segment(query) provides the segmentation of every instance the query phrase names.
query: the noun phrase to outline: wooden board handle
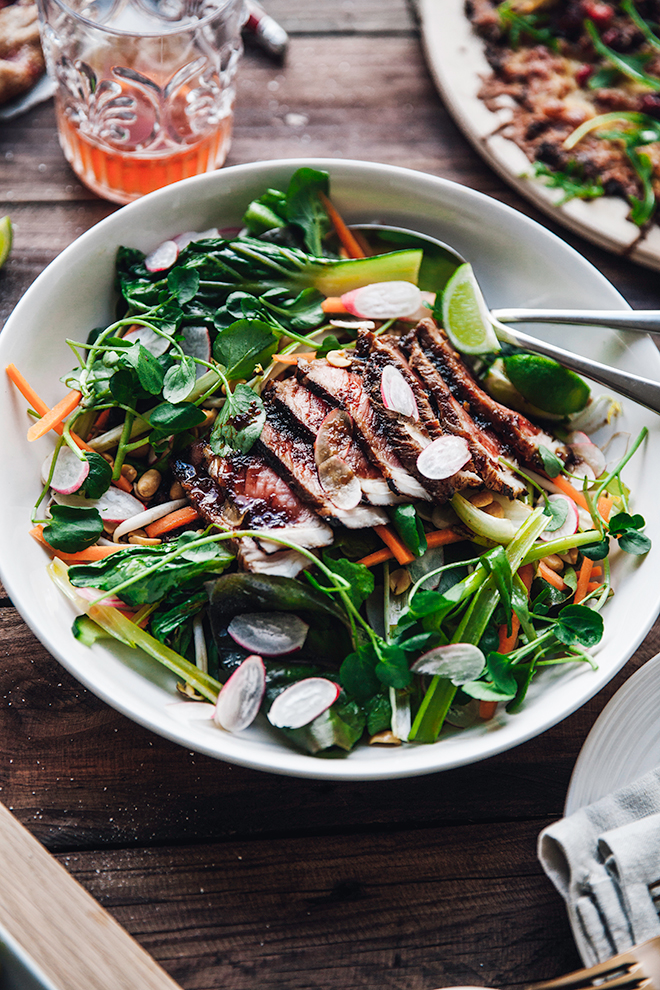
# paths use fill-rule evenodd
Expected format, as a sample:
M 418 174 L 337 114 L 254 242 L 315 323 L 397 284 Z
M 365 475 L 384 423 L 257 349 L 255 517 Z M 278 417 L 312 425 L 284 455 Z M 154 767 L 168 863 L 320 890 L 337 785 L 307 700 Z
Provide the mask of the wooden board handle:
M 0 803 L 0 923 L 58 990 L 157 990 L 182 990 L 150 956 L 47 851 L 15 818 L 4 806 Z

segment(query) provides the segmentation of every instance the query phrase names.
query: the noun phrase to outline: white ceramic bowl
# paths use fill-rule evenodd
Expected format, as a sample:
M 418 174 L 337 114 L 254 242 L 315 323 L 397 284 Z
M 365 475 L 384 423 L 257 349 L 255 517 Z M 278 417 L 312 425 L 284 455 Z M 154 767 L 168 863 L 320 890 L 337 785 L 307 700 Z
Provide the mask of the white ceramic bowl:
M 75 241 L 39 277 L 20 302 L 0 337 L 1 367 L 13 361 L 47 403 L 52 404 L 63 394 L 58 378 L 72 366 L 64 338 L 84 339 L 91 327 L 108 324 L 113 314 L 113 266 L 117 246 L 127 245 L 147 251 L 181 230 L 236 225 L 248 201 L 269 186 L 285 188 L 293 169 L 304 164 L 330 171 L 332 196 L 348 222 L 378 221 L 418 229 L 448 242 L 473 263 L 490 305 L 626 308 L 625 302 L 605 278 L 565 243 L 533 221 L 498 202 L 469 189 L 429 175 L 385 165 L 339 160 L 269 161 L 229 168 L 172 185 L 116 212 Z M 582 664 L 549 668 L 535 681 L 523 711 L 453 735 L 435 744 L 385 749 L 359 745 L 347 758 L 318 759 L 297 751 L 262 723 L 239 735 L 230 735 L 209 724 L 178 722 L 169 706 L 175 699 L 173 679 L 153 661 L 129 649 L 96 645 L 90 650 L 73 639 L 70 630 L 74 612 L 45 574 L 46 554 L 28 535 L 31 508 L 39 491 L 39 469 L 51 441 L 27 444 L 25 402 L 3 375 L 0 390 L 0 457 L 6 482 L 0 489 L 0 569 L 5 586 L 28 625 L 63 666 L 98 696 L 134 720 L 195 751 L 254 768 L 314 778 L 371 779 L 416 775 L 472 763 L 517 745 L 560 721 L 594 695 L 630 657 L 653 623 L 660 606 L 660 550 L 654 549 L 645 560 L 622 555 L 614 565 L 616 596 L 605 609 L 605 637 L 596 651 L 597 672 Z M 626 470 L 625 478 L 634 491 L 634 510 L 646 515 L 647 531 L 658 547 L 660 532 L 657 491 L 660 486 L 660 419 L 627 401 L 619 428 L 634 435 L 647 424 L 649 440 Z M 548 339 L 629 370 L 660 378 L 660 357 L 648 338 L 587 329 L 546 328 Z

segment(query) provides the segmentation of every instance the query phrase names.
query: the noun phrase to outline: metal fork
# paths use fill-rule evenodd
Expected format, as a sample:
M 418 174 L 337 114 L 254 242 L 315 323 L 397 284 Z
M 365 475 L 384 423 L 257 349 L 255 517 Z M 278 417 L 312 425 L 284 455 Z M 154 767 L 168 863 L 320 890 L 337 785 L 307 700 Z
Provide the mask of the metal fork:
M 660 936 L 657 936 L 609 959 L 602 963 L 582 969 L 558 978 L 529 985 L 525 990 L 574 990 L 596 988 L 600 990 L 654 990 L 660 990 Z

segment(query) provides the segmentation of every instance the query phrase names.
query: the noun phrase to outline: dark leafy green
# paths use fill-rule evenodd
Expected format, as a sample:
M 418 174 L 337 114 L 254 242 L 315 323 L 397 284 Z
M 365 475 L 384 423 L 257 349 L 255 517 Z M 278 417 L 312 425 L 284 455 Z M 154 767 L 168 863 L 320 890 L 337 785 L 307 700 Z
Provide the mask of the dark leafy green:
M 103 531 L 103 522 L 97 508 L 82 508 L 63 505 L 52 505 L 50 511 L 52 518 L 44 527 L 43 536 L 52 547 L 67 553 L 73 553 L 83 550 L 97 542 Z
M 266 415 L 262 399 L 246 384 L 238 384 L 233 391 L 228 393 L 226 400 L 214 424 L 209 441 L 212 451 L 219 456 L 229 456 L 232 452 L 247 453 L 259 437 L 266 419 Z

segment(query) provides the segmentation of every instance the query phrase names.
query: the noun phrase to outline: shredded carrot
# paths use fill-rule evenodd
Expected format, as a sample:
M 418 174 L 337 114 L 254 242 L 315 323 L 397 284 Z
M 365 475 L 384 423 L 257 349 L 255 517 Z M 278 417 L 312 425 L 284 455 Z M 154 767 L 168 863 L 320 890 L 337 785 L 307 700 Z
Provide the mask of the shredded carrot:
M 309 360 L 313 360 L 315 357 L 315 352 L 305 352 L 307 353 L 291 354 L 288 355 L 284 354 L 274 354 L 272 360 L 278 363 L 296 365 L 300 359 Z
M 6 368 L 7 375 L 35 411 L 42 417 L 48 413 L 50 409 L 44 401 L 34 390 L 23 376 L 13 364 L 9 364 Z M 70 433 L 72 438 L 79 448 L 89 451 L 93 451 L 92 447 L 74 433 Z M 53 427 L 56 432 L 61 435 L 63 431 L 63 425 L 59 424 Z
M 32 537 L 52 554 L 68 564 L 87 563 L 102 559 L 120 549 L 120 546 L 93 546 L 78 552 L 72 553 L 67 553 L 51 546 L 46 540 L 43 535 L 43 525 L 39 524 L 29 531 Z
M 191 506 L 185 506 L 159 519 L 144 528 L 149 538 L 154 538 L 193 522 L 200 517 L 199 511 Z
M 349 257 L 355 259 L 365 257 L 365 254 L 355 237 L 349 229 L 332 203 L 324 193 L 320 191 L 319 196 L 323 205 L 326 210 L 341 244 L 345 249 Z
M 602 581 L 591 581 L 587 586 L 587 593 L 590 593 L 602 587 L 603 583 Z
M 602 567 L 594 565 L 591 572 L 591 578 L 594 580 L 602 575 Z
M 558 590 L 564 590 L 565 586 L 565 583 L 559 574 L 558 574 L 546 565 L 545 565 L 541 559 L 538 563 L 539 575 Z
M 331 297 L 326 298 L 321 304 L 321 308 L 324 313 L 337 314 L 348 312 L 340 297 Z
M 506 624 L 502 624 L 498 629 L 498 636 L 499 640 L 498 647 L 499 654 L 508 654 L 514 649 L 517 641 L 520 627 L 520 621 L 518 617 L 514 612 L 511 617 L 511 634 L 508 633 Z
M 378 534 L 386 545 L 392 552 L 398 563 L 403 566 L 410 563 L 415 559 L 414 555 L 391 527 L 386 525 L 374 526 L 374 531 Z
M 495 701 L 489 701 L 481 700 L 479 704 L 479 718 L 485 721 L 487 721 L 491 719 L 495 713 L 498 703 Z
M 588 505 L 583 494 L 574 487 L 569 480 L 560 475 L 549 480 L 561 490 L 561 492 L 570 498 L 580 507 L 588 510 Z
M 456 532 L 450 528 L 436 530 L 426 534 L 427 545 L 429 549 L 465 540 L 465 536 Z
M 93 425 L 94 431 L 102 431 L 105 427 L 108 420 L 110 416 L 111 410 L 110 406 L 100 412 Z
M 433 548 L 464 540 L 465 536 L 455 532 L 449 528 L 444 529 L 431 532 L 426 534 L 428 549 Z M 395 557 L 391 549 L 382 549 L 364 557 L 356 562 L 366 566 L 371 567 L 385 562 Z
M 574 597 L 574 601 L 576 604 L 583 600 L 588 592 L 587 589 L 590 582 L 593 568 L 593 561 L 584 556 L 578 575 L 576 589 Z
M 387 561 L 395 557 L 391 550 L 385 548 L 368 555 L 356 562 L 367 567 L 371 567 Z
M 598 499 L 597 508 L 600 515 L 604 521 L 608 522 L 615 503 L 613 498 L 607 494 L 604 494 Z
M 76 390 L 73 390 L 29 428 L 27 436 L 28 441 L 33 441 L 43 436 L 51 430 L 62 424 L 64 420 L 68 417 L 79 404 L 82 398 L 82 393 Z
M 122 474 L 117 479 L 113 481 L 114 485 L 125 492 L 130 493 L 133 491 L 133 487 L 131 483 Z
M 520 628 L 520 621 L 515 612 L 512 612 L 511 623 L 511 633 L 507 633 L 507 625 L 504 624 L 499 627 L 498 632 L 499 641 L 498 652 L 502 654 L 506 654 L 510 652 L 515 648 Z M 518 573 L 529 594 L 534 575 L 534 570 L 533 565 L 529 564 L 520 568 Z

